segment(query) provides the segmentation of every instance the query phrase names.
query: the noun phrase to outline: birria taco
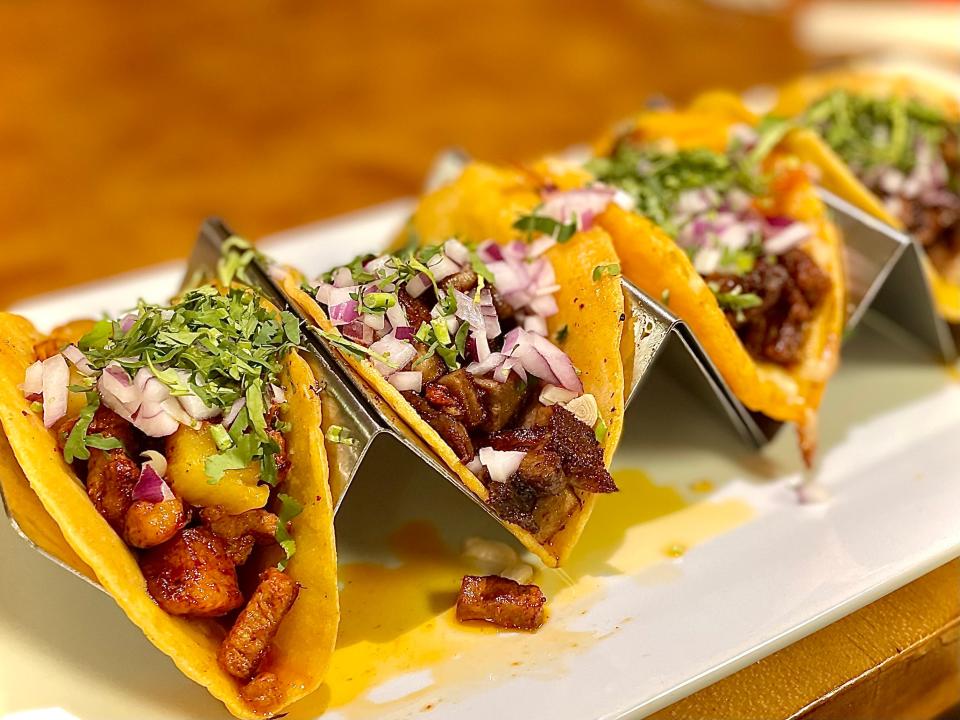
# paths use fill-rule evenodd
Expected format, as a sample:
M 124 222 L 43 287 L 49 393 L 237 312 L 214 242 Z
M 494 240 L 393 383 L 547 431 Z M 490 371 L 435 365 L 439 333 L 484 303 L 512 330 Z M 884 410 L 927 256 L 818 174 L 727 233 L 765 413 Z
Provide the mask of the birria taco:
M 438 234 L 422 232 L 421 239 L 440 241 L 377 256 L 362 257 L 306 283 L 293 272 L 284 279 L 285 290 L 354 368 L 428 444 L 473 493 L 487 504 L 525 545 L 551 567 L 561 563 L 577 541 L 598 494 L 617 490 L 607 468 L 621 432 L 624 384 L 620 345 L 624 306 L 612 244 L 602 231 L 578 233 L 561 242 L 514 231 L 496 242 L 484 233 L 474 234 L 464 212 L 483 212 L 483 208 L 447 207 L 438 222 L 451 222 Z M 496 216 L 502 209 L 488 208 Z
M 191 679 L 203 685 L 239 718 L 269 717 L 320 685 L 332 653 L 339 618 L 332 511 L 317 389 L 312 372 L 296 350 L 300 342 L 297 320 L 289 313 L 279 313 L 248 288 L 207 286 L 185 292 L 170 305 L 141 304 L 120 319 L 69 323 L 45 337 L 21 316 L 0 313 L 0 421 L 12 451 L 32 489 L 69 544 L 134 623 Z
M 824 186 L 887 223 L 912 235 L 925 252 L 926 268 L 939 312 L 950 322 L 960 322 L 960 105 L 955 95 L 915 79 L 897 75 L 859 71 L 845 71 L 809 76 L 782 88 L 774 114 L 794 118 L 815 131 L 824 142 L 818 144 L 798 135 L 795 150 L 822 169 Z

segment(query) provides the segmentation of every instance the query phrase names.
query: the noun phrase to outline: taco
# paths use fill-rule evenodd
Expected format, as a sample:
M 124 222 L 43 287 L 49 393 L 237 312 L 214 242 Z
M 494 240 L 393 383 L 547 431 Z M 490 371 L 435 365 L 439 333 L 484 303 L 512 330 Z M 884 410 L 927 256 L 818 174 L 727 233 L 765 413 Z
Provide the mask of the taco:
M 582 167 L 550 158 L 531 167 L 527 173 L 539 195 L 539 206 L 531 204 L 520 224 L 531 225 L 550 217 L 569 231 L 588 223 L 605 230 L 614 243 L 625 277 L 686 321 L 734 393 L 748 409 L 797 426 L 804 461 L 811 464 L 816 448 L 816 412 L 827 382 L 837 366 L 844 316 L 844 285 L 840 239 L 802 162 L 781 148 L 789 129 L 784 122 L 755 127 L 756 120 L 735 97 L 719 93 L 704 96 L 684 111 L 649 111 L 599 144 L 597 155 Z
M 306 285 L 294 272 L 283 280 L 284 289 L 363 378 L 532 552 L 550 566 L 559 565 L 570 552 L 591 512 L 597 494 L 616 491 L 608 467 L 622 427 L 624 381 L 620 345 L 624 306 L 612 245 L 601 231 L 578 233 L 562 244 L 543 236 L 528 243 L 516 230 L 508 243 L 469 239 L 466 224 L 459 234 L 452 224 L 443 242 L 355 260 Z
M 960 322 L 960 105 L 956 96 L 938 88 L 905 76 L 857 71 L 846 71 L 810 76 L 783 87 L 773 113 L 794 118 L 815 131 L 824 142 L 811 142 L 809 137 L 797 136 L 794 151 L 821 167 L 825 187 L 887 223 L 912 235 L 925 253 L 925 265 L 938 310 L 949 322 Z
M 270 717 L 320 685 L 332 654 L 339 617 L 332 512 L 318 394 L 311 369 L 298 354 L 299 324 L 291 313 L 278 313 L 249 288 L 208 286 L 189 291 L 167 306 L 143 303 L 121 319 L 67 324 L 45 337 L 21 316 L 0 313 L 0 422 L 13 453 L 31 488 L 72 549 L 129 617 L 190 678 L 205 687 L 239 718 Z

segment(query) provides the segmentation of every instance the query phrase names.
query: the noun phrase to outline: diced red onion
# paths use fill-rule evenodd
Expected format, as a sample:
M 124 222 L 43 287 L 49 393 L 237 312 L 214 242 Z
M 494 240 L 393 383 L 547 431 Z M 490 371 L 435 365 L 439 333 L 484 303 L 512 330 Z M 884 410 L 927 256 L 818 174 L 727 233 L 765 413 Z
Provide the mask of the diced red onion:
M 359 321 L 355 321 L 341 327 L 340 330 L 343 335 L 366 346 L 373 342 L 374 337 L 374 333 L 373 329 Z
M 409 322 L 405 311 L 402 305 L 399 302 L 386 309 L 385 315 L 392 328 L 399 328 L 409 326 Z
M 43 365 L 43 361 L 38 360 L 27 368 L 24 381 L 20 387 L 25 396 L 38 395 L 42 393 Z
M 45 427 L 50 428 L 66 414 L 68 400 L 69 368 L 63 355 L 57 353 L 43 361 L 42 391 L 43 397 L 43 414 Z
M 413 298 L 417 298 L 433 286 L 428 276 L 424 273 L 420 273 L 409 280 L 405 287 L 406 292 Z
M 457 306 L 455 316 L 468 323 L 473 331 L 486 334 L 486 328 L 485 319 L 480 305 L 474 302 L 474 298 L 454 288 L 453 292 Z
M 120 328 L 123 333 L 129 332 L 137 320 L 137 314 L 129 313 L 123 317 L 120 321 Z
M 543 204 L 539 211 L 540 214 L 545 215 L 566 224 L 576 215 L 579 230 L 585 230 L 591 227 L 594 217 L 602 213 L 610 203 L 616 191 L 613 187 L 597 184 L 590 187 L 566 191 L 550 191 L 542 194 Z
M 435 281 L 439 283 L 443 280 L 459 272 L 461 268 L 458 264 L 444 254 L 440 253 L 433 257 L 427 262 L 427 266 L 431 272 Z
M 400 326 L 394 327 L 393 332 L 394 336 L 399 340 L 408 341 L 414 339 L 414 332 L 412 327 L 408 326 Z
M 771 237 L 764 241 L 764 248 L 765 252 L 778 255 L 782 254 L 808 239 L 812 236 L 812 231 L 810 227 L 804 223 L 797 222 L 781 230 Z
M 488 447 L 484 447 L 479 450 L 478 456 L 480 463 L 487 468 L 491 479 L 495 482 L 506 482 L 518 469 L 527 452 L 519 451 L 498 451 Z
M 452 260 L 462 266 L 467 265 L 470 261 L 470 251 L 463 243 L 455 239 L 450 239 L 445 242 L 443 248 L 443 252 Z
M 528 257 L 533 258 L 538 258 L 551 248 L 557 244 L 554 238 L 547 236 L 542 236 L 533 240 L 528 247 Z
M 401 371 L 392 373 L 388 378 L 388 381 L 401 392 L 407 391 L 420 392 L 422 387 L 422 371 Z
M 147 459 L 142 463 L 142 467 L 150 466 L 162 477 L 166 476 L 168 464 L 166 459 L 160 452 L 153 450 L 149 450 L 141 452 L 141 457 Z
M 158 503 L 175 497 L 167 484 L 151 465 L 147 463 L 142 467 L 139 479 L 133 489 L 132 499 L 136 502 L 141 500 L 153 503 Z
M 542 317 L 550 317 L 558 313 L 559 309 L 555 298 L 551 295 L 544 295 L 546 296 L 537 297 L 527 304 L 531 311 Z
M 331 305 L 330 297 L 334 287 L 332 284 L 320 282 L 316 287 L 315 297 L 318 303 L 327 306 Z
M 522 327 L 529 332 L 544 336 L 545 338 L 548 334 L 548 330 L 546 320 L 542 317 L 535 315 L 524 317 Z
M 477 251 L 481 258 L 486 262 L 500 261 L 504 260 L 504 257 L 500 247 L 497 243 L 487 240 L 479 246 Z
M 353 278 L 351 270 L 346 267 L 339 267 L 333 274 L 332 278 L 334 286 L 338 288 L 345 288 L 355 284 Z
M 228 429 L 230 428 L 245 405 L 247 400 L 241 396 L 235 400 L 223 418 L 223 425 Z
M 398 339 L 392 334 L 379 339 L 369 346 L 370 351 L 379 355 L 387 356 L 390 364 L 388 365 L 375 358 L 371 358 L 374 365 L 381 374 L 387 377 L 404 368 L 417 357 L 417 350 L 412 344 Z
M 329 316 L 332 323 L 337 326 L 349 324 L 360 317 L 359 310 L 358 301 L 352 299 L 345 302 L 329 306 Z
M 72 344 L 63 349 L 62 354 L 73 364 L 77 371 L 86 376 L 91 376 L 97 372 L 90 364 L 87 358 L 79 348 Z

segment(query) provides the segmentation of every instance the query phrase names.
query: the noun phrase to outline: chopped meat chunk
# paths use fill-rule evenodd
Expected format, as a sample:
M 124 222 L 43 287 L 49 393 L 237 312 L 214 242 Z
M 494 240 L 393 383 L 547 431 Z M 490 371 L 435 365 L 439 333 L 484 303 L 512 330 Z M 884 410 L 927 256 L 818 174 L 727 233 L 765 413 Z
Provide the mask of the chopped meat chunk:
M 487 483 L 488 495 L 487 503 L 497 516 L 503 520 L 517 525 L 531 533 L 538 533 L 539 525 L 534 516 L 539 498 L 537 492 L 533 487 L 522 482 L 517 482 L 512 478 L 505 482 L 491 481 Z
M 174 615 L 198 617 L 216 617 L 221 616 L 241 606 L 243 602 L 235 567 L 227 554 L 224 541 L 206 528 L 189 528 L 182 531 L 169 541 L 147 551 L 140 556 L 140 565 L 147 582 L 147 589 L 162 609 Z
M 529 385 L 525 383 L 514 373 L 510 373 L 506 382 L 501 383 L 491 378 L 476 377 L 472 380 L 482 393 L 482 401 L 486 410 L 486 419 L 481 427 L 484 432 L 492 433 L 500 430 L 509 425 L 517 413 L 526 403 L 529 396 Z
M 549 440 L 548 434 L 549 430 L 545 424 L 526 426 L 491 434 L 486 444 L 496 450 L 505 451 L 522 451 L 527 452 L 544 447 Z M 549 415 L 544 418 L 545 422 L 549 420 Z
M 241 688 L 240 693 L 246 704 L 255 711 L 263 715 L 268 715 L 283 704 L 284 696 L 284 687 L 275 673 L 269 672 L 262 672 L 257 675 Z
M 806 325 L 831 288 L 831 280 L 807 253 L 795 248 L 776 259 L 760 258 L 750 272 L 743 275 L 727 274 L 713 274 L 705 277 L 720 293 L 738 291 L 758 295 L 762 304 L 752 308 L 726 311 L 727 318 L 751 355 L 756 358 L 783 365 L 790 365 L 799 362 L 805 336 Z
M 408 400 L 423 420 L 427 422 L 450 446 L 462 462 L 469 462 L 475 455 L 474 446 L 466 427 L 458 420 L 445 413 L 437 411 L 422 397 L 412 392 L 404 392 L 403 396 Z
M 91 449 L 86 478 L 86 489 L 91 501 L 98 511 L 117 532 L 122 535 L 124 530 L 125 517 L 133 502 L 133 489 L 139 478 L 141 468 L 121 449 L 105 450 Z
M 477 286 L 478 275 L 469 265 L 462 268 L 460 271 L 446 279 L 443 283 L 448 289 L 455 289 L 465 293 Z
M 144 500 L 134 502 L 127 511 L 124 524 L 124 536 L 129 545 L 143 549 L 153 547 L 169 540 L 185 525 L 187 518 L 183 503 L 179 498 L 173 498 L 154 503 Z
M 405 289 L 401 288 L 397 292 L 398 301 L 405 312 L 408 320 L 415 333 L 423 323 L 429 323 L 432 319 L 428 305 L 422 300 L 418 298 L 413 298 Z
M 475 428 L 483 423 L 486 418 L 486 412 L 481 402 L 480 391 L 474 383 L 471 374 L 462 368 L 445 375 L 425 388 L 424 396 L 438 410 L 457 418 L 469 429 Z
M 549 448 L 559 455 L 565 475 L 579 488 L 595 493 L 617 492 L 617 488 L 604 463 L 603 449 L 597 440 L 593 430 L 564 408 L 559 406 L 553 406 L 548 427 L 551 439 Z
M 283 572 L 271 567 L 262 573 L 259 584 L 247 604 L 241 612 L 221 645 L 218 655 L 218 662 L 223 669 L 234 677 L 245 680 L 255 675 L 278 630 L 280 624 L 298 596 L 300 586 Z
M 418 358 L 412 365 L 412 369 L 421 372 L 422 376 L 422 382 L 425 384 L 430 383 L 442 376 L 446 371 L 446 365 L 437 353 L 429 355 L 429 347 L 420 341 L 414 340 L 413 344 L 418 354 Z
M 249 558 L 256 544 L 255 539 L 250 535 L 245 535 L 234 538 L 229 538 L 224 540 L 228 557 L 237 567 L 245 564 Z
M 515 311 L 513 307 L 502 298 L 497 290 L 490 287 L 492 299 L 499 321 L 503 324 L 507 321 L 512 320 L 515 316 Z
M 543 497 L 555 495 L 561 492 L 566 484 L 560 455 L 552 449 L 542 449 L 528 452 L 521 462 L 516 473 L 516 481 L 524 484 L 534 489 L 538 497 Z
M 546 599 L 537 585 L 521 585 L 513 580 L 494 575 L 488 576 L 468 576 L 463 577 L 456 608 L 456 616 L 459 621 L 482 620 L 506 628 L 526 630 L 534 630 L 540 627 L 544 620 Z

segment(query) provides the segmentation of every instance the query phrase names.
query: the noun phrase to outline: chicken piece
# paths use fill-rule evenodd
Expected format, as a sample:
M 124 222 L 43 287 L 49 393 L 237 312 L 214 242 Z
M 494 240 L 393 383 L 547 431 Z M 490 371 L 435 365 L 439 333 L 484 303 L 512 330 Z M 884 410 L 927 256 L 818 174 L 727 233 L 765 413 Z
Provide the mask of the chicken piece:
M 268 715 L 283 703 L 284 695 L 284 689 L 276 674 L 271 672 L 261 672 L 240 689 L 241 697 L 250 708 L 263 715 Z
M 286 574 L 272 566 L 261 574 L 259 584 L 247 604 L 241 612 L 221 645 L 218 655 L 218 664 L 229 674 L 242 680 L 247 680 L 255 675 L 276 634 L 281 622 L 292 606 L 299 594 L 299 585 Z
M 137 453 L 140 447 L 142 436 L 136 428 L 129 422 L 104 405 L 100 404 L 96 411 L 87 430 L 88 435 L 100 434 L 106 437 L 115 438 L 121 442 L 128 453 L 133 456 Z
M 546 599 L 541 590 L 535 585 L 521 585 L 513 580 L 495 575 L 485 576 L 463 576 L 456 607 L 457 621 L 482 620 L 504 628 L 527 630 L 535 630 L 541 626 L 544 620 Z
M 224 540 L 206 528 L 189 528 L 182 531 L 169 541 L 145 552 L 139 558 L 141 569 L 146 579 L 147 589 L 162 609 L 174 615 L 197 617 L 216 617 L 221 616 L 241 606 L 243 602 L 235 567 L 227 554 Z
M 278 521 L 277 515 L 262 509 L 256 509 L 233 515 L 228 514 L 221 505 L 202 509 L 200 513 L 202 521 L 216 534 L 225 539 L 232 539 L 250 535 L 260 544 L 274 542 Z
M 179 498 L 173 498 L 154 503 L 144 500 L 133 502 L 126 514 L 124 524 L 124 537 L 129 545 L 144 549 L 154 547 L 171 539 L 186 524 L 187 516 L 183 503 Z
M 106 450 L 91 449 L 87 467 L 86 486 L 88 496 L 98 511 L 118 534 L 123 534 L 126 514 L 133 503 L 133 489 L 139 479 L 140 468 L 122 449 Z
M 249 558 L 256 544 L 255 539 L 250 535 L 247 535 L 235 538 L 225 539 L 225 544 L 227 553 L 234 565 L 241 566 L 245 564 Z

